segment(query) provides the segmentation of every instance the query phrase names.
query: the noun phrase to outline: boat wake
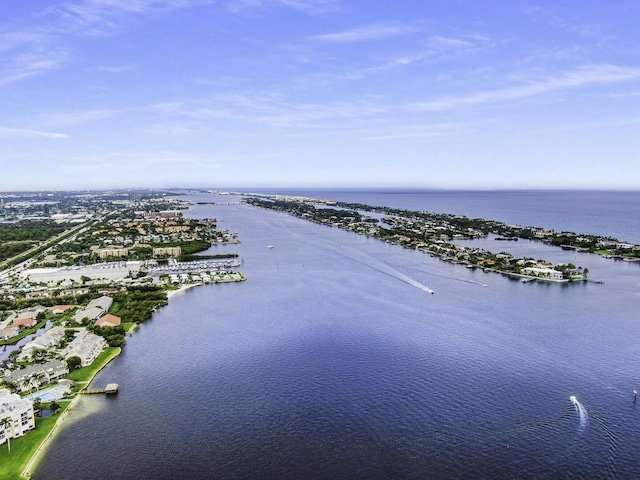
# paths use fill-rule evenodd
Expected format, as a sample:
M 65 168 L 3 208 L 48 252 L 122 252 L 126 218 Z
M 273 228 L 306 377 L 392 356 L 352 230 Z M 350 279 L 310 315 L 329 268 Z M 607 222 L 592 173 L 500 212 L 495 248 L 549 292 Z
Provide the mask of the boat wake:
M 570 398 L 571 403 L 573 404 L 577 413 L 578 413 L 580 425 L 580 429 L 584 429 L 587 425 L 589 420 L 589 416 L 587 411 L 585 407 L 578 401 L 576 397 L 572 395 Z
M 360 263 L 392 277 L 402 281 L 423 291 L 430 294 L 434 294 L 434 291 L 422 282 L 403 273 L 396 268 L 375 257 L 357 249 L 345 245 L 341 245 L 340 248 L 330 248 L 334 251 L 345 257 Z
M 483 287 L 487 287 L 487 284 L 474 280 L 450 274 L 441 271 L 435 270 L 440 273 L 435 273 L 435 271 L 429 271 L 418 269 L 406 268 L 409 272 L 416 276 L 420 273 L 444 278 L 457 281 L 478 285 Z

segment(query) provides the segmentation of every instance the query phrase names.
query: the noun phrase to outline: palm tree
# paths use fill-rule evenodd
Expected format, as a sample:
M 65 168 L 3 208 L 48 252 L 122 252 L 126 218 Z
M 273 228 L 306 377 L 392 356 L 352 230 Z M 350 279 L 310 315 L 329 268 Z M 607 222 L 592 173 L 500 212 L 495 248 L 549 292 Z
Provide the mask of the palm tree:
M 8 427 L 11 427 L 12 423 L 10 418 L 9 417 L 5 417 L 5 418 L 0 419 L 0 428 L 3 428 L 5 431 L 5 435 L 7 439 L 9 454 L 10 452 L 10 436 L 8 431 Z
M 36 415 L 39 416 L 41 408 L 42 408 L 42 401 L 40 397 L 36 397 L 33 403 L 33 408 L 35 413 L 36 411 Z
M 20 383 L 21 389 L 22 391 L 26 391 L 31 389 L 32 385 L 31 384 L 31 378 L 24 378 Z

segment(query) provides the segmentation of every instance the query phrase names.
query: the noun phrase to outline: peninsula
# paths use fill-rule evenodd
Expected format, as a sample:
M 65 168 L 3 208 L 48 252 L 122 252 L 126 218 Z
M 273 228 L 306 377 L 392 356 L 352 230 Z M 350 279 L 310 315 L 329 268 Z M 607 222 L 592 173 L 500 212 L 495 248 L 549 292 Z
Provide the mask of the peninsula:
M 567 232 L 556 232 L 544 228 L 509 225 L 496 221 L 455 215 L 342 202 L 276 195 L 252 195 L 247 196 L 243 201 L 252 206 L 280 211 L 320 224 L 339 228 L 424 252 L 448 262 L 460 264 L 469 268 L 480 268 L 485 271 L 515 276 L 526 282 L 534 280 L 565 283 L 587 280 L 589 271 L 571 263 L 554 265 L 550 262 L 538 259 L 516 257 L 503 251 L 493 252 L 478 248 L 463 246 L 456 242 L 487 237 L 494 234 L 497 241 L 515 241 L 519 239 L 537 241 L 564 249 L 572 249 L 630 261 L 640 261 L 640 246 L 621 242 L 613 238 Z

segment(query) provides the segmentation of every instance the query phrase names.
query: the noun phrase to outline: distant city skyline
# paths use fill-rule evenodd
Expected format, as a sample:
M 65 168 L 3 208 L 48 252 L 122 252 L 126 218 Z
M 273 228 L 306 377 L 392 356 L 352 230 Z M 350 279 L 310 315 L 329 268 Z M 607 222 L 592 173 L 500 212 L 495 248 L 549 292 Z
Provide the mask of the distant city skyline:
M 0 7 L 0 191 L 197 187 L 220 188 L 337 188 L 514 189 L 640 189 L 640 35 L 637 28 L 640 2 L 546 1 L 400 0 L 396 2 L 349 0 L 41 0 L 26 2 L 4 2 Z

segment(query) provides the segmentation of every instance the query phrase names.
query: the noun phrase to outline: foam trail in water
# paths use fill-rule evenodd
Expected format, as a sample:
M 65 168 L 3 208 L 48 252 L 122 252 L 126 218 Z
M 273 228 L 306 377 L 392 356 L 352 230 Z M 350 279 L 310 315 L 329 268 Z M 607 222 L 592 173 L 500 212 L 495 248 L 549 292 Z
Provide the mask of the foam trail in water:
M 589 416 L 587 411 L 583 405 L 579 402 L 575 396 L 570 396 L 570 400 L 579 416 L 580 424 L 580 428 L 583 429 L 587 426 Z
M 432 271 L 428 271 L 421 269 L 414 269 L 406 268 L 413 272 L 419 272 L 431 275 L 449 279 L 462 282 L 467 283 L 478 285 L 483 287 L 487 287 L 487 284 L 485 284 L 476 280 L 466 278 L 447 273 L 437 269 L 432 269 Z M 439 272 L 441 273 L 434 273 Z
M 379 259 L 367 253 L 345 245 L 341 245 L 339 249 L 329 248 L 341 255 L 366 265 L 382 273 L 386 274 L 409 284 L 419 289 L 433 295 L 434 291 L 421 282 L 406 275 Z
M 355 255 L 350 258 L 355 258 L 357 256 L 361 257 L 360 261 L 365 264 L 381 272 L 403 281 L 432 295 L 435 292 L 421 282 L 406 275 L 382 261 L 366 253 L 352 249 L 355 250 Z M 366 262 L 361 259 L 365 258 L 368 261 Z

